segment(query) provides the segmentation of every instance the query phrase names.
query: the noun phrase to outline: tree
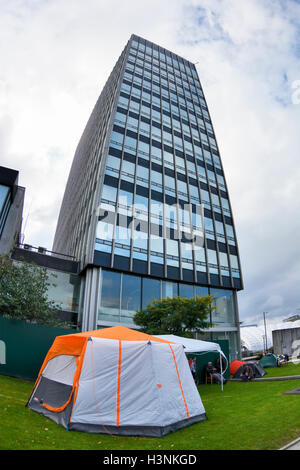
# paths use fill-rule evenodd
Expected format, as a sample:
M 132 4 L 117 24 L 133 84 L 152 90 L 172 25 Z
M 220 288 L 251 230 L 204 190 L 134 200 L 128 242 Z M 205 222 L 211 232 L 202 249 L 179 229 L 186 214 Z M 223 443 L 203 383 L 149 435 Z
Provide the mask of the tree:
M 16 262 L 7 256 L 0 256 L 0 314 L 15 319 L 19 319 L 31 322 L 55 326 L 70 326 L 59 320 L 58 316 L 59 306 L 52 301 L 48 299 L 47 292 L 49 287 L 55 285 L 51 280 L 49 274 L 46 269 L 27 262 Z M 52 273 L 51 276 L 56 276 Z
M 143 331 L 154 335 L 167 334 L 172 334 L 180 336 L 191 337 L 193 333 L 201 333 L 210 326 L 210 312 L 217 307 L 212 306 L 213 296 L 209 295 L 204 297 L 186 298 L 176 297 L 170 298 L 168 297 L 160 300 L 154 299 L 152 304 L 148 304 L 146 308 L 138 311 L 133 318 L 136 325 L 140 325 Z

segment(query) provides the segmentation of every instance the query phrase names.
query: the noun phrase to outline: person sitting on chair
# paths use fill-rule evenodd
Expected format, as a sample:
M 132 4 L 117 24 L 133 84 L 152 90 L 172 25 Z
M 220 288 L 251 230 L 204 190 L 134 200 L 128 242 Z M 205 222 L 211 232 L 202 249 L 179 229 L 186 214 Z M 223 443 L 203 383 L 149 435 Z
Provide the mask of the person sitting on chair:
M 226 383 L 226 379 L 221 375 L 213 365 L 212 362 L 208 362 L 206 369 L 207 374 L 211 374 L 215 383 L 221 383 L 225 384 Z

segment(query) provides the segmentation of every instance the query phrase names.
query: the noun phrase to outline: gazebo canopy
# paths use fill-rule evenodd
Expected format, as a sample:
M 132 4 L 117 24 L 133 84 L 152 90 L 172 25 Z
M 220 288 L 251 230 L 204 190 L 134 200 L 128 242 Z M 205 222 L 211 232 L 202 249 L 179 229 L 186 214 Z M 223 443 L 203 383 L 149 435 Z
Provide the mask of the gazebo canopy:
M 196 353 L 213 352 L 217 352 L 225 357 L 225 355 L 221 349 L 220 345 L 216 343 L 212 342 L 183 337 L 178 336 L 174 335 L 153 335 L 156 337 L 164 340 L 170 342 L 177 343 L 181 343 L 184 347 L 185 353 Z

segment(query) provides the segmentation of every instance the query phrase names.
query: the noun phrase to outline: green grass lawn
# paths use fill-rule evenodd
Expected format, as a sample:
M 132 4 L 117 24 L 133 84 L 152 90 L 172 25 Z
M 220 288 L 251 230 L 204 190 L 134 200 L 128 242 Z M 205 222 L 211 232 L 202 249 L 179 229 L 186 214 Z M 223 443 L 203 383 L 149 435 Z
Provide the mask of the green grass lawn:
M 124 437 L 67 431 L 46 418 L 26 408 L 25 405 L 32 390 L 33 383 L 0 375 L 0 449 L 46 450 L 50 449 L 61 450 L 227 450 L 268 450 L 277 449 L 300 436 L 300 395 L 285 395 L 284 393 L 300 386 L 300 380 L 261 382 L 227 382 L 222 393 L 220 385 L 200 385 L 199 390 L 207 415 L 207 420 L 170 434 L 161 439 L 153 438 Z M 287 375 L 300 374 L 300 365 L 291 365 L 267 370 L 269 376 L 285 370 Z
M 289 376 L 300 375 L 300 363 L 296 364 L 297 363 L 289 363 L 279 366 L 281 367 L 265 368 L 265 370 L 267 373 L 265 377 L 278 377 Z

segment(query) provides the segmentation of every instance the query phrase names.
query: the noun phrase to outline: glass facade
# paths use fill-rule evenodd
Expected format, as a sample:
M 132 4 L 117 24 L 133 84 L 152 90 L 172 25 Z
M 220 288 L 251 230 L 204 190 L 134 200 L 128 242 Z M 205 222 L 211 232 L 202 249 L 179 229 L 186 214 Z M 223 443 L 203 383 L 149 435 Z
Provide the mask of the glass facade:
M 134 35 L 129 42 L 114 114 L 107 156 L 104 168 L 104 179 L 99 203 L 100 213 L 96 231 L 95 254 L 95 264 L 150 276 L 202 284 L 222 288 L 241 289 L 242 285 L 236 240 L 227 189 L 215 136 L 201 85 L 194 64 Z
M 236 319 L 235 309 L 234 292 L 231 290 L 219 289 L 211 288 L 210 292 L 216 299 L 213 305 L 218 308 L 213 311 L 212 319 L 212 323 L 224 326 L 231 326 L 235 323 Z
M 101 269 L 97 324 L 107 323 L 133 325 L 133 315 L 139 308 L 143 308 L 154 299 L 176 296 L 189 297 L 213 294 L 216 308 L 212 314 L 212 324 L 225 329 L 237 330 L 236 291 L 242 288 L 241 273 L 234 227 L 225 179 L 215 136 L 201 85 L 194 64 L 141 38 L 133 36 L 129 42 L 113 119 L 107 157 L 104 167 L 104 179 L 99 202 L 100 211 L 95 246 L 95 261 L 103 268 L 107 267 L 113 271 Z M 226 336 L 236 351 L 237 332 L 215 333 L 220 340 Z
M 133 317 L 137 310 L 144 308 L 155 299 L 177 296 L 191 298 L 195 296 L 204 296 L 210 294 L 214 296 L 214 305 L 218 308 L 212 312 L 211 322 L 216 325 L 230 327 L 232 328 L 236 326 L 235 305 L 234 292 L 228 289 L 216 289 L 194 285 L 171 281 L 160 280 L 109 270 L 101 269 L 99 285 L 99 305 L 97 319 L 98 326 L 109 323 L 114 324 L 118 324 L 123 323 L 129 325 L 134 325 Z
M 48 268 L 47 267 L 47 271 L 49 275 L 49 286 L 47 292 L 48 298 L 58 304 L 61 310 L 66 311 L 74 312 L 78 312 L 79 308 L 80 280 L 80 278 L 76 275 Z
M 211 321 L 225 329 L 237 329 L 238 319 L 236 304 L 236 292 L 243 288 L 237 242 L 227 187 L 218 147 L 203 90 L 194 64 L 175 54 L 137 36 L 132 35 L 116 64 L 96 104 L 76 150 L 59 217 L 53 249 L 78 257 L 87 272 L 85 288 L 87 303 L 83 307 L 83 329 L 118 324 L 133 325 L 132 319 L 135 312 L 153 299 L 176 295 L 186 296 L 214 294 L 217 308 Z

